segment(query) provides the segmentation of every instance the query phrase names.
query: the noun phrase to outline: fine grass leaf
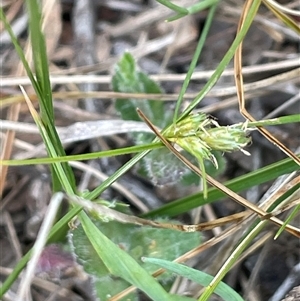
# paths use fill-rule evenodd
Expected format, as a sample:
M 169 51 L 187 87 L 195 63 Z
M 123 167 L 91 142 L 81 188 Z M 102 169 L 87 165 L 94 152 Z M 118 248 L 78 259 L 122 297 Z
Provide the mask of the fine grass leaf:
M 4 166 L 19 166 L 43 164 L 48 164 L 64 162 L 73 161 L 79 161 L 95 159 L 100 159 L 98 158 L 117 156 L 136 153 L 148 150 L 161 148 L 163 147 L 162 143 L 158 142 L 158 143 L 145 144 L 141 145 L 122 148 L 105 151 L 95 152 L 91 153 L 87 153 L 76 155 L 61 156 L 56 158 L 47 157 L 43 158 L 25 159 L 0 160 L 0 164 Z
M 26 1 L 29 18 L 28 18 L 30 33 L 32 51 L 34 63 L 34 67 L 38 84 L 39 84 L 41 94 L 39 98 L 40 105 L 41 109 L 42 119 L 49 121 L 54 121 L 54 115 L 52 99 L 52 94 L 50 80 L 49 76 L 48 59 L 47 55 L 46 48 L 45 38 L 41 28 L 42 17 L 41 13 L 40 4 L 35 0 L 28 0 Z
M 44 125 L 45 129 L 50 140 L 44 142 L 50 156 L 52 156 L 50 152 L 51 147 L 54 149 L 58 156 L 64 156 L 65 152 L 55 127 L 54 120 L 55 121 L 52 98 L 52 91 L 50 82 L 49 69 L 48 65 L 49 65 L 46 48 L 45 38 L 42 29 L 42 21 L 41 6 L 39 2 L 35 0 L 27 0 L 26 3 L 29 19 L 29 25 L 30 37 L 36 80 L 35 90 L 37 94 L 41 113 L 41 120 Z M 51 166 L 52 176 L 53 190 L 58 191 L 62 189 L 62 184 L 60 180 L 63 177 L 67 177 L 67 180 L 72 188 L 70 191 L 75 191 L 75 180 L 74 175 L 68 163 L 63 163 L 61 164 L 65 174 L 57 174 L 56 170 Z
M 203 286 L 208 286 L 214 277 L 208 274 L 203 272 L 181 264 L 160 259 L 156 258 L 145 258 L 144 256 L 143 261 L 155 264 L 159 266 L 175 273 L 189 279 L 202 285 Z M 244 301 L 244 299 L 228 285 L 223 282 L 219 283 L 214 292 L 214 293 L 218 295 L 226 301 Z
M 178 6 L 171 2 L 167 0 L 158 0 L 156 1 L 167 7 L 173 10 L 173 11 L 179 13 L 175 16 L 171 17 L 166 21 L 174 21 L 189 14 L 189 12 L 186 8 Z
M 273 206 L 268 211 L 272 212 L 273 208 L 274 210 L 280 204 L 286 200 L 290 197 L 300 189 L 300 183 L 297 183 L 297 184 L 293 186 L 286 192 L 274 202 Z M 274 237 L 274 239 L 277 239 L 281 233 L 285 230 L 286 226 L 291 222 L 294 217 L 296 217 L 300 210 L 300 204 L 299 204 L 295 206 L 295 207 L 286 219 L 283 224 L 279 229 Z
M 35 122 L 44 141 L 47 146 L 49 155 L 53 158 L 57 157 L 57 153 L 54 145 L 53 144 L 53 139 L 52 141 L 48 134 L 49 133 L 46 129 L 38 113 L 35 109 L 33 105 L 25 92 L 23 88 L 21 88 L 28 106 L 30 112 Z M 63 167 L 63 163 L 55 163 L 51 166 L 55 172 L 56 176 L 58 177 L 59 183 L 67 192 L 71 193 L 73 192 L 73 188 L 68 180 L 68 178 L 66 174 L 66 172 Z
M 182 120 L 192 112 L 192 111 L 212 88 L 220 77 L 226 67 L 234 55 L 234 53 L 244 38 L 253 20 L 260 5 L 260 0 L 254 0 L 248 15 L 245 19 L 244 25 L 240 31 L 235 38 L 228 50 L 212 75 L 205 85 L 195 98 L 178 118 L 178 121 Z
M 219 0 L 205 0 L 198 2 L 186 8 L 187 12 L 189 15 L 194 14 L 198 12 L 211 7 L 219 2 Z M 183 17 L 186 16 L 186 13 L 182 12 L 178 12 L 177 14 L 167 19 L 168 22 L 174 21 Z M 163 1 L 157 1 L 159 2 L 163 4 L 164 4 Z M 176 11 L 175 8 L 174 11 Z
M 41 114 L 40 118 L 43 124 L 45 132 L 49 138 L 49 140 L 44 142 L 46 146 L 49 156 L 52 156 L 50 148 L 54 149 L 56 154 L 63 157 L 65 153 L 58 135 L 55 128 L 54 121 L 54 117 L 52 99 L 52 93 L 51 89 L 48 65 L 48 60 L 46 50 L 44 35 L 41 29 L 42 18 L 40 8 L 40 3 L 35 0 L 27 0 L 26 4 L 29 17 L 29 28 L 32 47 L 32 53 L 36 78 L 35 78 L 21 47 L 8 22 L 2 8 L 0 8 L 0 19 L 3 21 L 5 28 L 9 34 L 16 50 L 23 64 L 38 97 Z M 58 179 L 66 176 L 74 192 L 75 190 L 75 181 L 73 173 L 70 167 L 67 163 L 62 163 L 62 167 L 64 170 L 64 174 L 57 175 L 55 168 L 51 166 L 52 182 L 54 191 L 58 191 L 61 190 L 62 184 Z
M 277 239 L 281 233 L 285 230 L 285 228 L 290 222 L 295 217 L 296 217 L 300 210 L 300 205 L 297 205 L 290 214 L 278 231 L 275 236 L 274 239 Z
M 79 216 L 84 231 L 97 255 L 98 260 L 101 259 L 109 272 L 113 275 L 121 278 L 140 289 L 150 297 L 154 301 L 182 301 L 193 300 L 189 298 L 172 295 L 166 292 L 160 284 L 143 268 L 139 265 L 135 259 L 129 255 L 104 235 L 83 211 Z

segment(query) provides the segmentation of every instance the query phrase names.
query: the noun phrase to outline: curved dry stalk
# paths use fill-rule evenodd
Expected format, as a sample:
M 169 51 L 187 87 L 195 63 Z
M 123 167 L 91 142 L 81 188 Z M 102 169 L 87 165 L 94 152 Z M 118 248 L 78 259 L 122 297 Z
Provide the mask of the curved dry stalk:
M 252 212 L 246 211 L 234 214 L 224 217 L 218 219 L 214 221 L 201 223 L 198 224 L 186 225 L 168 223 L 156 222 L 158 221 L 149 220 L 126 214 L 112 209 L 106 206 L 99 203 L 92 202 L 81 198 L 77 196 L 68 196 L 71 202 L 75 203 L 90 212 L 92 215 L 104 220 L 112 220 L 127 224 L 132 224 L 142 226 L 152 226 L 150 227 L 169 229 L 176 230 L 184 232 L 189 232 L 204 231 L 213 229 L 213 228 L 225 225 L 229 223 L 237 223 L 247 218 Z
M 277 2 L 273 0 L 265 0 L 264 3 L 268 3 L 270 5 L 274 7 L 280 11 L 288 14 L 296 16 L 300 16 L 300 11 L 294 10 L 284 6 Z
M 242 69 L 242 42 L 241 42 L 235 53 L 234 60 L 235 75 L 235 79 L 240 110 L 241 114 L 250 121 L 256 121 L 252 115 L 247 111 L 245 104 L 244 89 Z M 261 127 L 257 127 L 258 131 L 262 133 L 268 140 L 274 144 L 286 154 L 291 158 L 300 166 L 300 159 L 289 149 L 277 139 L 267 130 Z M 245 2 L 242 13 L 238 26 L 237 33 L 240 31 L 243 26 L 246 17 L 252 4 L 253 0 L 250 0 Z M 300 76 L 300 69 L 298 68 L 291 72 L 297 72 Z

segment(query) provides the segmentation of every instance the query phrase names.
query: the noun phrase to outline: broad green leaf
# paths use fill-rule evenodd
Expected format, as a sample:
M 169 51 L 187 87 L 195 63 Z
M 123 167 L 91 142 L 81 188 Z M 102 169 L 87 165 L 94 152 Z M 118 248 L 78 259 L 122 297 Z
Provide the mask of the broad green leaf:
M 154 258 L 143 258 L 143 261 L 155 264 L 159 266 L 175 273 L 189 279 L 202 285 L 203 286 L 208 286 L 214 277 L 208 274 L 203 272 L 181 264 L 160 259 Z M 216 288 L 214 292 L 216 294 L 223 298 L 223 300 L 228 301 L 244 301 L 244 299 L 228 285 L 222 282 L 220 282 Z
M 147 256 L 153 256 L 170 260 L 174 259 L 200 244 L 200 237 L 199 233 L 185 233 L 174 230 L 164 229 L 159 229 L 147 227 L 139 227 L 134 225 L 124 224 L 112 221 L 108 222 L 94 221 L 94 224 L 105 236 L 110 237 L 111 241 L 134 258 L 145 270 L 151 273 L 156 270 L 156 266 L 142 262 L 140 257 Z M 115 295 L 128 286 L 128 283 L 122 279 L 117 279 L 111 275 L 103 262 L 99 257 L 91 243 L 85 234 L 82 225 L 72 232 L 72 244 L 77 257 L 82 264 L 86 272 L 98 279 L 95 284 L 97 295 L 101 300 L 106 300 L 106 295 Z M 158 279 L 165 283 L 172 279 L 171 273 L 165 273 Z
M 164 149 L 155 150 L 151 152 L 144 158 L 143 162 L 148 175 L 154 184 L 161 186 L 170 185 L 179 182 L 183 176 L 192 174 L 189 169 L 187 169 L 185 165 L 180 161 L 167 149 L 163 148 Z M 199 178 L 197 175 L 197 179 L 199 183 Z
M 81 212 L 79 216 L 84 231 L 90 243 L 97 254 L 97 261 L 101 259 L 109 272 L 113 275 L 121 278 L 130 284 L 134 285 L 148 295 L 153 301 L 191 301 L 190 298 L 172 295 L 166 292 L 162 287 L 145 269 L 141 267 L 135 259 L 122 249 L 128 247 L 125 245 L 117 245 L 105 236 L 89 218 L 84 212 Z M 150 238 L 148 245 L 148 249 L 151 250 L 151 245 L 152 241 Z M 122 237 L 124 241 L 127 237 Z M 135 253 L 140 253 L 137 249 Z M 125 233 L 128 237 L 128 232 Z
M 143 162 L 148 175 L 151 179 L 154 184 L 161 186 L 175 184 L 179 182 L 183 185 L 186 186 L 194 184 L 198 185 L 200 180 L 199 176 L 192 172 L 173 154 L 167 149 L 163 148 L 164 149 L 158 149 L 151 152 L 144 158 Z M 213 152 L 218 163 L 218 170 L 210 161 L 206 160 L 204 161 L 205 167 L 207 173 L 212 176 L 216 176 L 224 171 L 226 162 L 225 159 L 220 152 Z M 192 163 L 198 165 L 198 163 L 194 157 L 188 153 L 184 151 L 184 156 L 188 158 Z
M 94 278 L 93 284 L 95 291 L 97 297 L 101 300 L 105 301 L 110 297 L 120 292 L 128 287 L 128 283 L 124 280 L 111 275 L 101 259 L 99 259 L 99 256 L 93 246 L 89 239 L 86 235 L 81 225 L 71 232 L 71 239 L 74 251 L 78 260 L 82 265 L 85 271 Z M 129 294 L 125 299 L 120 299 L 124 301 L 127 299 L 134 301 L 138 300 L 137 297 L 136 292 Z
M 125 53 L 118 63 L 115 66 L 114 74 L 112 78 L 112 82 L 113 90 L 117 92 L 130 93 L 161 94 L 162 92 L 161 88 L 151 79 L 144 73 L 138 70 L 134 59 L 130 53 Z M 154 124 L 160 127 L 166 127 L 168 120 L 167 116 L 171 114 L 165 111 L 163 102 L 162 101 L 147 99 L 139 99 L 130 98 L 126 99 L 117 99 L 115 106 L 117 110 L 121 115 L 123 120 L 132 120 L 141 121 L 136 111 L 137 108 L 140 108 Z

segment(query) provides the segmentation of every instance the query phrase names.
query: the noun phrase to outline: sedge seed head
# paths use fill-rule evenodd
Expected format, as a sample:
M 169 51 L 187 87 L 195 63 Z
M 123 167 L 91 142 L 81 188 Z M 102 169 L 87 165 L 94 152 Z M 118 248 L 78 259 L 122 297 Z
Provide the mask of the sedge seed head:
M 214 156 L 211 152 L 211 148 L 204 142 L 199 139 L 198 137 L 194 136 L 189 136 L 191 137 L 177 138 L 174 142 L 180 146 L 180 147 L 194 156 L 199 160 L 197 161 L 202 161 L 205 159 L 210 161 L 215 165 L 217 164 Z
M 188 152 L 196 157 L 199 161 L 203 161 L 205 159 L 211 161 L 217 168 L 217 161 L 211 151 L 214 150 L 225 152 L 229 152 L 239 150 L 245 154 L 250 155 L 247 151 L 242 149 L 251 142 L 251 138 L 248 135 L 249 130 L 245 124 L 240 124 L 229 126 L 220 126 L 214 119 L 203 113 L 198 113 L 196 114 L 192 114 L 180 121 L 175 125 L 170 126 L 165 133 L 165 137 L 171 142 L 175 143 Z
M 209 125 L 210 124 L 210 120 L 205 113 L 198 113 L 196 114 L 192 114 L 188 116 L 184 119 L 180 121 L 175 125 L 170 126 L 165 133 L 165 136 L 167 139 L 177 137 L 185 137 L 192 136 L 196 135 L 199 129 L 199 127 L 204 127 Z
M 211 149 L 225 152 L 229 152 L 237 150 L 240 150 L 248 145 L 251 141 L 251 137 L 249 137 L 247 131 L 240 126 L 223 126 L 207 129 L 204 133 L 204 131 L 198 133 L 198 137 L 206 143 Z

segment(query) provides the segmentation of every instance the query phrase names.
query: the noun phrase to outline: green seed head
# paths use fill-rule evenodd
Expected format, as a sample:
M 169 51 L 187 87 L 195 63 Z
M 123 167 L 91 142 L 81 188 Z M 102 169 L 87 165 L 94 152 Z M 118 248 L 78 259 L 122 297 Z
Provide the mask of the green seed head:
M 180 121 L 175 125 L 170 126 L 165 133 L 165 137 L 168 139 L 170 138 L 181 137 L 194 136 L 198 133 L 199 127 L 204 127 L 210 124 L 210 120 L 205 113 L 199 113 L 197 114 L 192 114 L 190 115 L 186 118 Z
M 234 126 L 224 126 L 212 128 L 206 130 L 198 133 L 198 137 L 208 145 L 211 149 L 225 152 L 229 152 L 242 149 L 250 143 L 252 139 L 248 135 L 245 129 L 240 126 L 232 125 Z
M 180 121 L 175 125 L 170 126 L 165 133 L 165 137 L 170 141 L 176 143 L 189 152 L 194 153 L 195 151 L 198 153 L 204 154 L 203 158 L 211 160 L 213 156 L 208 154 L 212 150 L 216 150 L 225 152 L 229 152 L 237 150 L 240 150 L 247 154 L 249 154 L 242 149 L 251 142 L 251 138 L 248 135 L 248 130 L 246 129 L 244 124 L 240 124 L 229 126 L 221 126 L 213 119 L 202 113 L 192 114 L 183 120 Z
M 174 142 L 180 146 L 180 147 L 193 155 L 198 159 L 201 158 L 202 160 L 204 159 L 211 160 L 213 156 L 211 153 L 211 149 L 205 142 L 201 141 L 198 137 L 194 136 L 188 136 L 190 137 L 178 138 L 171 142 Z
M 214 150 L 225 152 L 229 152 L 239 150 L 245 154 L 250 155 L 247 151 L 242 149 L 250 143 L 251 139 L 248 135 L 248 131 L 253 129 L 247 129 L 247 124 L 240 124 L 229 126 L 221 126 L 213 119 L 202 113 L 188 115 L 185 119 L 180 121 L 175 125 L 170 126 L 164 133 L 166 139 L 176 144 L 197 158 L 200 167 L 202 171 L 204 188 L 203 189 L 205 198 L 207 195 L 207 187 L 204 160 L 209 160 L 218 168 L 217 160 L 211 151 Z

